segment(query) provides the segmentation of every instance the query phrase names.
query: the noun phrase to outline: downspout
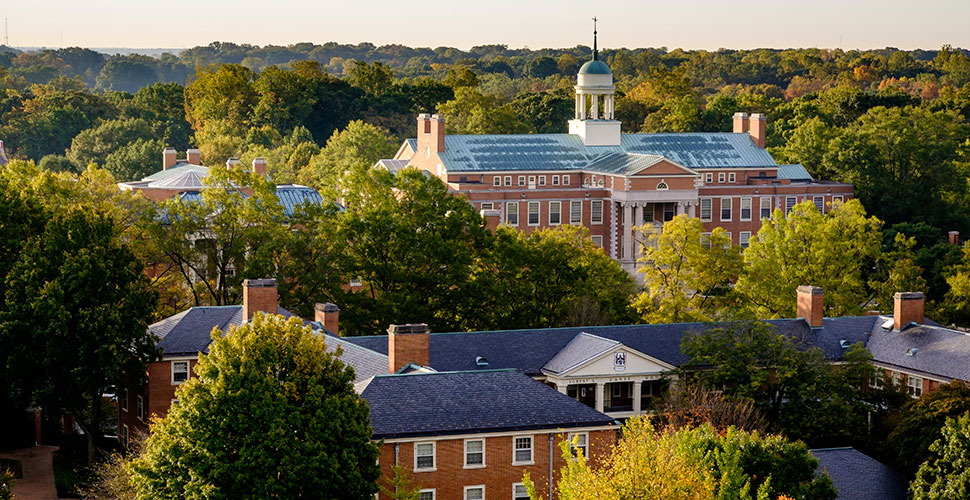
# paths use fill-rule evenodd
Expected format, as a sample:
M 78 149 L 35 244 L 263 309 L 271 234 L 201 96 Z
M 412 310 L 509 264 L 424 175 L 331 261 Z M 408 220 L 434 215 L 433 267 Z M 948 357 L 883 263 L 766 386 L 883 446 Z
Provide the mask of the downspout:
M 549 436 L 549 475 L 548 482 L 549 496 L 549 500 L 553 500 L 553 458 L 554 438 L 554 434 L 550 433 Z
M 400 443 L 395 443 L 394 446 L 394 461 L 395 469 L 399 464 L 399 451 Z M 395 483 L 395 497 L 397 497 L 399 492 L 398 491 L 398 487 Z

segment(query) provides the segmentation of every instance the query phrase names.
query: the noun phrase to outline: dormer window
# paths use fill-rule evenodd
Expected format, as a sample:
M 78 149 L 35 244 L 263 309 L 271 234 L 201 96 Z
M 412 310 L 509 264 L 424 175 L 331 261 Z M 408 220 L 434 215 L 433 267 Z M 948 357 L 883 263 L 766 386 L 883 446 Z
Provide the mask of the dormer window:
M 663 180 L 661 180 L 658 184 L 656 188 L 658 190 L 668 190 L 669 188 L 667 183 Z

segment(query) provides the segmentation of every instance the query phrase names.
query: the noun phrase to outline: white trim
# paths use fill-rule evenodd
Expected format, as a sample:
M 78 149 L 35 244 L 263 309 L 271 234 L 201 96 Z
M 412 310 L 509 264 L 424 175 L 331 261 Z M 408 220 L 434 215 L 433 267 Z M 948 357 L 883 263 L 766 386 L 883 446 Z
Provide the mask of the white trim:
M 699 218 L 703 222 L 711 222 L 713 213 L 713 198 L 700 198 L 699 202 L 698 213 Z M 706 219 L 704 216 L 704 206 L 705 200 L 708 204 L 708 215 Z
M 704 173 L 705 177 L 705 183 L 708 184 L 713 184 L 713 173 L 711 172 L 706 172 Z
M 562 181 L 561 185 L 567 186 L 565 185 L 570 185 L 569 178 L 570 180 L 570 175 L 566 174 L 563 174 L 562 177 Z
M 534 465 L 536 439 L 534 435 L 530 434 L 529 435 L 515 436 L 511 436 L 512 444 L 512 466 Z M 530 445 L 529 449 L 530 457 L 528 461 L 517 461 L 516 457 L 517 455 L 517 440 L 526 438 L 530 439 Z
M 473 438 L 463 440 L 463 469 L 477 469 L 486 467 L 486 442 L 485 438 Z M 468 444 L 471 442 L 481 442 L 482 446 L 481 452 L 482 456 L 482 464 L 468 464 Z
M 144 415 L 145 411 L 144 404 L 144 398 L 140 395 L 136 395 L 136 416 L 140 421 L 144 421 Z
M 591 205 L 590 214 L 591 216 L 590 221 L 590 225 L 603 225 L 605 205 L 602 200 L 590 200 Z M 599 221 L 595 221 L 593 217 L 594 212 L 593 207 L 595 203 L 599 203 L 600 208 L 600 212 Z
M 509 226 L 519 226 L 521 219 L 520 220 L 519 202 L 515 201 L 505 203 L 505 215 L 503 223 Z M 508 208 L 515 206 L 515 217 L 516 219 L 514 223 L 510 223 L 509 220 L 510 213 Z
M 728 175 L 728 183 L 736 183 L 736 173 L 734 172 L 729 172 Z
M 725 197 L 721 197 L 719 204 L 719 222 L 728 222 L 732 221 L 733 217 L 733 198 Z M 727 205 L 729 213 L 727 218 L 724 218 L 724 214 L 725 200 L 727 201 Z
M 513 186 L 512 181 L 512 176 L 510 175 L 506 175 L 508 176 L 504 176 L 504 187 L 511 187 Z
M 583 225 L 583 204 L 582 200 L 569 200 L 569 205 L 570 209 L 569 216 L 569 224 L 574 225 Z M 572 217 L 573 212 L 572 208 L 577 205 L 579 208 L 578 221 L 574 221 Z
M 518 181 L 517 185 L 521 187 L 522 186 L 526 186 L 526 176 L 520 175 L 518 177 Z
M 129 426 L 126 424 L 122 424 L 122 432 L 123 446 L 128 447 L 130 439 L 130 433 Z
M 188 381 L 191 376 L 190 372 L 191 370 L 191 365 L 190 360 L 172 360 L 170 365 L 171 375 L 171 385 L 180 385 Z M 176 381 L 175 377 L 176 371 L 176 365 L 180 365 L 184 363 L 185 367 L 185 380 L 180 381 Z
M 751 235 L 752 235 L 751 231 L 740 231 L 739 234 L 739 245 L 743 248 L 747 248 L 750 244 Z
M 420 500 L 420 494 L 430 492 L 432 500 L 436 500 L 436 489 L 434 488 L 426 488 L 424 489 L 420 489 L 418 493 L 419 493 L 419 495 L 418 500 Z
M 753 209 L 753 201 L 751 197 L 740 197 L 739 220 L 742 221 L 751 221 L 752 217 Z M 746 219 L 744 216 L 744 204 L 746 200 L 748 204 L 748 216 Z
M 567 439 L 569 443 L 570 450 L 572 451 L 573 447 L 573 436 L 583 436 L 583 440 L 584 444 L 578 448 L 583 448 L 583 454 L 586 459 L 589 459 L 589 436 L 588 432 L 573 432 L 567 434 Z M 644 382 L 636 382 L 635 380 L 634 384 Z
M 119 403 L 119 404 L 123 403 L 122 407 L 122 411 L 129 412 L 129 392 L 127 388 L 124 388 L 119 396 L 122 398 Z
M 502 185 L 502 176 L 498 175 L 494 175 L 496 176 L 493 176 L 493 187 L 501 187 Z
M 726 181 L 726 173 L 724 172 L 719 172 L 718 175 L 718 183 L 721 184 L 725 183 Z
M 527 201 L 527 226 L 539 226 L 541 223 L 541 202 L 537 201 Z M 533 206 L 536 207 L 536 221 L 534 224 L 531 219 L 532 215 L 532 210 Z
M 412 451 L 413 451 L 413 464 L 415 473 L 422 472 L 433 472 L 437 470 L 436 443 L 435 441 L 426 441 L 419 441 L 414 443 Z M 432 448 L 432 451 L 431 455 L 433 464 L 431 467 L 421 468 L 418 467 L 418 446 L 426 444 L 430 444 Z M 423 457 L 428 455 L 422 455 Z
M 546 375 L 558 378 L 564 378 L 570 373 L 607 356 L 621 349 L 641 357 L 664 368 L 664 372 L 675 370 L 677 367 L 647 354 L 618 342 L 616 344 L 573 365 L 564 369 L 557 373 L 543 371 Z M 600 375 L 603 377 L 614 377 L 618 374 L 612 373 Z M 624 374 L 624 376 L 634 376 L 631 372 L 630 374 Z M 586 334 L 593 337 L 599 337 L 588 333 Z M 583 377 L 586 378 L 595 378 L 595 376 Z
M 550 201 L 549 204 L 548 217 L 549 221 L 549 225 L 557 226 L 562 224 L 562 201 Z M 559 220 L 555 222 L 553 220 L 553 214 L 558 213 Z M 558 207 L 558 211 L 557 209 L 554 213 L 553 206 L 554 203 Z
M 546 186 L 546 177 L 545 175 L 542 175 L 538 176 L 538 186 L 543 187 L 541 186 Z
M 485 500 L 485 489 L 486 489 L 484 484 L 465 486 L 463 489 L 463 500 L 469 500 L 468 495 L 468 490 L 473 489 L 481 489 L 482 493 L 480 500 Z
M 512 486 L 512 500 L 516 500 L 516 491 L 517 487 L 521 487 L 525 490 L 525 486 L 524 483 L 518 482 L 520 483 L 513 483 Z M 526 496 L 521 498 L 529 498 L 528 494 L 526 489 Z
M 759 196 L 759 220 L 766 218 L 770 219 L 773 211 L 773 204 L 771 196 Z M 767 201 L 767 207 L 768 213 L 766 217 L 762 212 L 765 208 L 765 201 Z
M 591 235 L 591 240 L 593 244 L 600 248 L 603 248 L 603 236 L 601 235 Z

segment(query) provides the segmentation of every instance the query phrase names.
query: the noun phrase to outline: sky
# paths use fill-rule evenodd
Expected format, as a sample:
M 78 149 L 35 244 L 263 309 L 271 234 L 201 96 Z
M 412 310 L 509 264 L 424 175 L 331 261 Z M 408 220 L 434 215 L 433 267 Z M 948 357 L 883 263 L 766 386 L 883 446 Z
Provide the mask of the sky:
M 186 48 L 217 41 L 266 45 L 285 45 L 299 42 L 401 44 L 413 47 L 447 46 L 467 49 L 476 45 L 503 44 L 513 48 L 559 48 L 591 44 L 591 17 L 598 16 L 601 48 L 660 47 L 694 49 L 808 47 L 858 49 L 890 47 L 936 49 L 946 44 L 970 49 L 970 0 L 586 0 L 354 0 L 337 2 L 329 0 L 93 0 L 5 0 L 0 3 L 0 20 L 7 19 L 10 46 Z

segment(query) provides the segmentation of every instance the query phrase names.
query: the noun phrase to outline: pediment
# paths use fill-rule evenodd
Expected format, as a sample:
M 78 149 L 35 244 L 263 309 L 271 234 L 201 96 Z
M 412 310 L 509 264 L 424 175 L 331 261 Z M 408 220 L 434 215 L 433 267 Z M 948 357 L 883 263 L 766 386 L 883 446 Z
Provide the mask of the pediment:
M 628 174 L 633 177 L 638 176 L 682 176 L 686 175 L 699 176 L 700 174 L 689 168 L 679 164 L 665 157 L 660 159 L 656 162 L 646 167 Z

